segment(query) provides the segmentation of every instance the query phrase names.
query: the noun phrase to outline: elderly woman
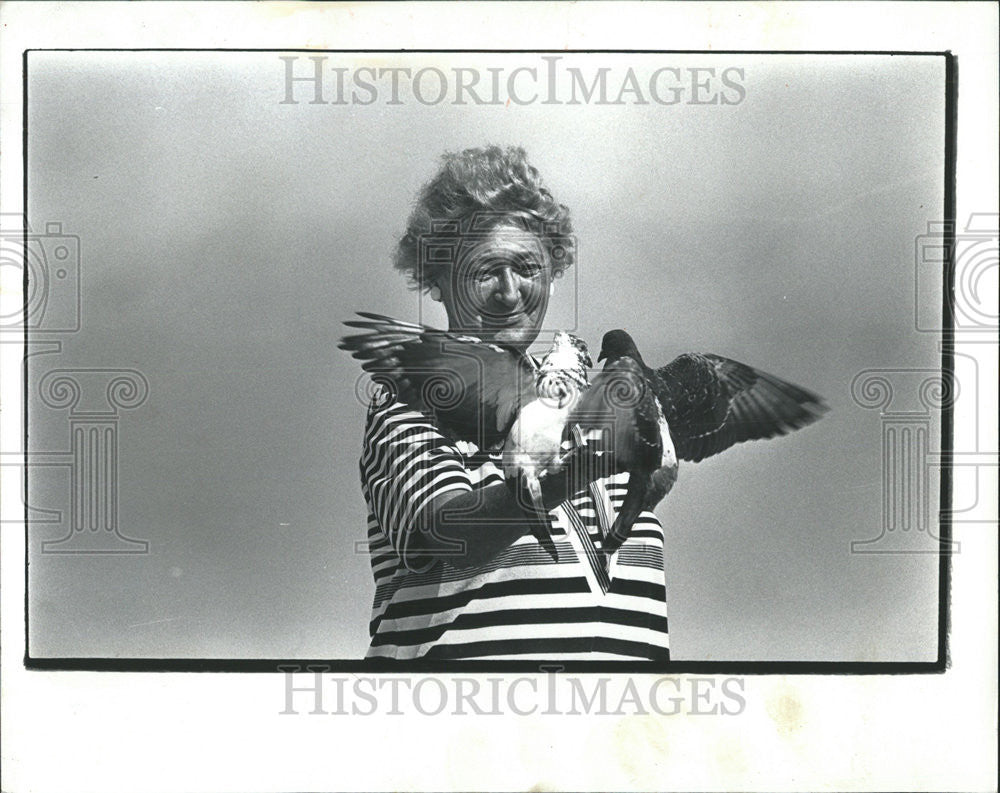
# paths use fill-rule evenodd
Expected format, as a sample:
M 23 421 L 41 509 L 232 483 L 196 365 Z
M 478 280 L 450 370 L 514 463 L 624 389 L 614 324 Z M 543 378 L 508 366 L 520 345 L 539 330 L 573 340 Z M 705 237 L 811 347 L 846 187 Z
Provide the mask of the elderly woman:
M 500 449 L 478 449 L 472 444 L 448 440 L 429 417 L 380 392 L 374 396 L 368 414 L 360 466 L 363 493 L 368 507 L 368 541 L 376 589 L 371 617 L 369 658 L 419 659 L 669 659 L 662 528 L 652 513 L 644 512 L 608 566 L 601 551 L 601 515 L 608 526 L 624 499 L 628 473 L 596 480 L 575 493 L 569 482 L 581 482 L 575 472 L 564 470 L 542 480 L 542 501 L 558 551 L 555 558 L 546 550 L 517 496 L 505 485 Z M 451 330 L 524 351 L 538 338 L 557 276 L 573 264 L 568 209 L 554 200 L 521 149 L 490 147 L 446 155 L 439 173 L 422 189 L 394 262 L 416 287 L 443 303 Z M 443 227 L 463 235 L 462 254 L 442 260 L 426 260 L 420 241 Z

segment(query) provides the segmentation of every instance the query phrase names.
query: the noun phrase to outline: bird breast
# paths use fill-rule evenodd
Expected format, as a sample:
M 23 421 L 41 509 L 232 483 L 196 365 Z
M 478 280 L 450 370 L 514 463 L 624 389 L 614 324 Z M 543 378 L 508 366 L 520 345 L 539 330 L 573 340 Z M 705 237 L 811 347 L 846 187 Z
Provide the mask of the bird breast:
M 658 422 L 662 446 L 662 450 L 660 468 L 676 468 L 678 464 L 676 453 L 667 422 L 662 411 L 657 403 L 658 413 Z
M 537 379 L 536 390 L 539 398 L 551 408 L 568 412 L 576 402 L 581 390 L 579 381 L 564 370 L 557 370 L 544 373 Z
M 577 391 L 562 407 L 555 401 L 539 398 L 523 407 L 509 433 L 503 451 L 503 469 L 507 475 L 518 469 L 541 471 L 548 469 L 562 454 L 561 443 L 565 423 L 579 393 Z

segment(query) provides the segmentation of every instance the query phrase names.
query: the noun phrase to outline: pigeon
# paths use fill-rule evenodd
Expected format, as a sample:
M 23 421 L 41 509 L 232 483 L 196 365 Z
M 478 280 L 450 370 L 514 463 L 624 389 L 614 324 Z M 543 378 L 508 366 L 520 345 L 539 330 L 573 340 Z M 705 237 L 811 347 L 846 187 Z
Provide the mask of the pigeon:
M 563 438 L 567 419 L 588 384 L 587 371 L 593 365 L 584 342 L 571 334 L 560 331 L 555 334 L 552 348 L 539 365 L 535 382 L 535 396 L 521 406 L 504 444 L 502 466 L 507 478 L 522 475 L 535 511 L 544 512 L 540 482 L 551 470 L 562 468 L 564 455 L 574 449 L 574 443 Z
M 806 426 L 819 419 L 828 408 L 820 397 L 812 392 L 747 365 L 715 354 L 686 353 L 656 370 L 646 365 L 632 338 L 624 329 L 605 333 L 598 361 L 607 361 L 568 419 L 565 433 L 578 426 L 611 431 L 615 465 L 631 475 L 623 504 L 602 545 L 608 555 L 622 545 L 641 510 L 652 509 L 669 491 L 675 481 L 679 459 L 696 463 L 744 441 L 772 438 Z
M 539 369 L 531 358 L 519 350 L 487 342 L 473 336 L 455 333 L 368 312 L 357 312 L 363 319 L 345 321 L 348 327 L 365 329 L 368 333 L 343 337 L 338 346 L 362 362 L 362 368 L 393 397 L 432 419 L 439 430 L 450 440 L 471 442 L 481 449 L 492 449 L 506 439 L 521 407 L 537 397 L 535 383 Z
M 441 432 L 452 441 L 472 442 L 480 449 L 495 449 L 503 442 L 502 468 L 509 486 L 535 514 L 534 530 L 552 555 L 556 554 L 542 500 L 541 482 L 551 471 L 559 470 L 590 452 L 585 444 L 562 443 L 565 421 L 587 383 L 587 369 L 593 365 L 584 342 L 568 333 L 557 333 L 551 349 L 540 364 L 520 350 L 477 338 L 367 312 L 357 312 L 363 319 L 345 321 L 346 326 L 369 332 L 345 337 L 338 346 L 362 361 L 362 368 L 399 400 L 430 417 Z M 530 502 L 521 497 L 526 490 Z

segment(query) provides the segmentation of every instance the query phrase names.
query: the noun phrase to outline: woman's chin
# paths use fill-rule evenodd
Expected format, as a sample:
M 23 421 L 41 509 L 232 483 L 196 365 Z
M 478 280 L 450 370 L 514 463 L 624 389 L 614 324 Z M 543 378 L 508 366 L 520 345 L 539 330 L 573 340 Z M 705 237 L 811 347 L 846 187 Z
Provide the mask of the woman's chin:
M 506 327 L 493 328 L 483 327 L 484 334 L 491 342 L 522 349 L 529 347 L 535 340 L 538 334 L 538 328 L 517 325 Z

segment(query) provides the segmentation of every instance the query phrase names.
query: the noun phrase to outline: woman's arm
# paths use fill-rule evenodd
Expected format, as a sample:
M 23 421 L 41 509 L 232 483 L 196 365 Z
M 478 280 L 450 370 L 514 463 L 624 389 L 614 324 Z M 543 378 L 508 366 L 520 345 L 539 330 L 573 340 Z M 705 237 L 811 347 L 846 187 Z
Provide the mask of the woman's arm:
M 417 523 L 417 534 L 411 538 L 410 548 L 424 557 L 444 559 L 457 566 L 474 565 L 487 561 L 530 530 L 532 520 L 548 520 L 547 516 L 535 516 L 525 511 L 523 500 L 503 482 L 468 492 L 447 492 L 433 498 L 424 509 Z M 593 461 L 593 448 L 583 447 L 575 458 L 541 480 L 543 506 L 548 512 L 565 501 L 589 481 L 602 475 Z
M 457 566 L 475 565 L 484 562 L 512 543 L 529 530 L 529 518 L 519 504 L 516 497 L 504 483 L 498 483 L 468 492 L 448 492 L 436 497 L 427 505 L 416 528 L 417 533 L 411 538 L 410 549 L 421 557 L 445 560 Z
M 429 569 L 436 561 L 445 560 L 458 566 L 477 564 L 494 556 L 530 530 L 533 522 L 549 519 L 521 509 L 526 500 L 511 492 L 505 483 L 475 488 L 459 452 L 424 416 L 402 404 L 381 404 L 374 399 L 367 420 L 360 468 L 362 487 L 370 508 L 386 539 L 407 568 L 419 573 Z M 578 447 L 562 465 L 541 480 L 543 507 L 549 511 L 586 486 L 586 482 L 608 475 L 598 465 L 595 442 Z

